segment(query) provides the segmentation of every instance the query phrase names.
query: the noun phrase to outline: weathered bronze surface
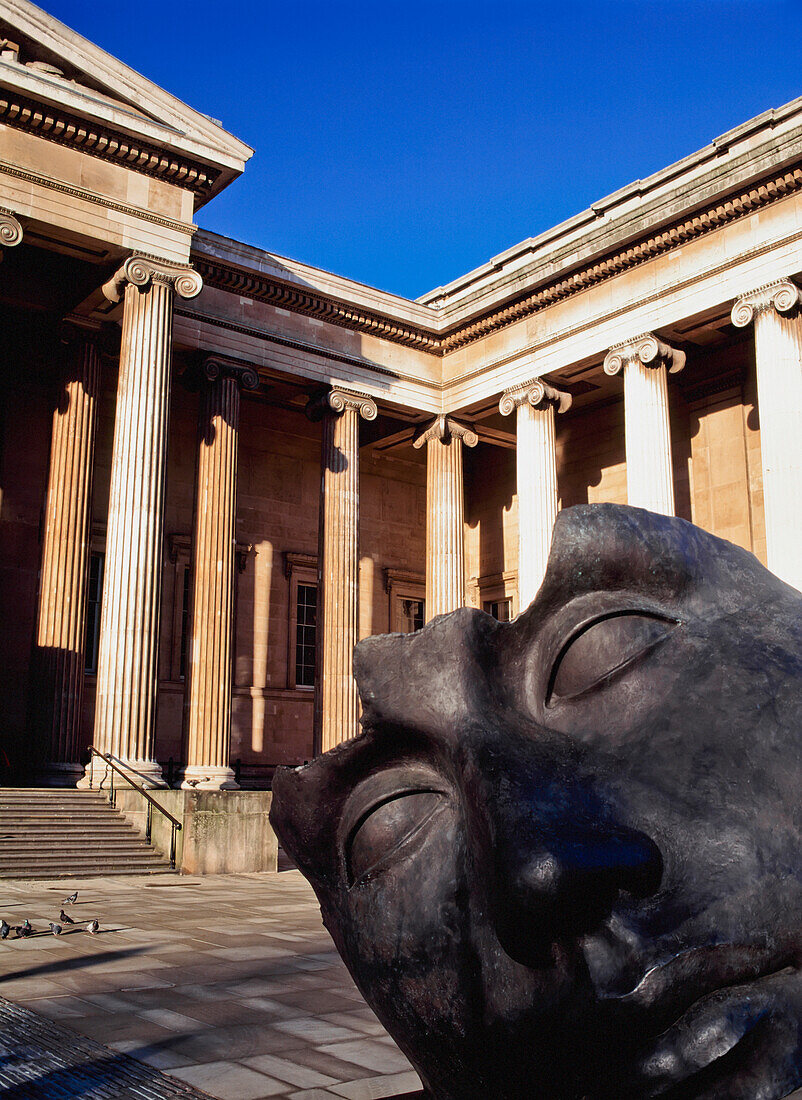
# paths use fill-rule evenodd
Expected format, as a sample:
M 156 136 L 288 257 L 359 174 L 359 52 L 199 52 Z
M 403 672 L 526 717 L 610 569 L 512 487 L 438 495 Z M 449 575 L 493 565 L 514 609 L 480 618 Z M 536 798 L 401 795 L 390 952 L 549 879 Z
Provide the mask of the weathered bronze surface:
M 316 890 L 327 926 L 363 994 L 439 1100 L 470 1098 L 769 1100 L 787 1096 L 802 1083 L 802 760 L 802 595 L 766 571 L 752 555 L 679 520 L 612 504 L 565 509 L 556 522 L 547 576 L 531 608 L 507 625 L 469 608 L 440 617 L 415 634 L 371 637 L 356 648 L 356 671 L 363 707 L 364 734 L 300 769 L 283 769 L 275 777 L 272 819 L 282 842 Z

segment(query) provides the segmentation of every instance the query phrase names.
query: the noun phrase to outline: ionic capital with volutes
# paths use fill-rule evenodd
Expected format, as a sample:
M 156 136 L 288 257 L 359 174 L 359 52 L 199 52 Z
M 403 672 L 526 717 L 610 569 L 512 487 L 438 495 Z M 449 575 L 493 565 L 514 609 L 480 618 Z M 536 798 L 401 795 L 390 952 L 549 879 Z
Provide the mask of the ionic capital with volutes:
M 190 265 L 174 263 L 142 253 L 135 253 L 126 260 L 108 282 L 103 285 L 102 290 L 105 297 L 111 302 L 116 303 L 122 300 L 126 286 L 130 285 L 145 289 L 153 284 L 161 284 L 170 286 L 180 298 L 189 299 L 196 297 L 203 288 L 202 278 Z
M 648 333 L 612 347 L 605 357 L 603 365 L 604 372 L 611 376 L 618 374 L 628 362 L 636 361 L 647 367 L 655 369 L 666 367 L 669 373 L 677 373 L 685 367 L 686 356 L 683 351 L 673 348 L 653 334 Z
M 0 258 L 2 258 L 2 249 L 6 247 L 13 247 L 18 245 L 22 241 L 23 235 L 23 229 L 22 225 L 14 213 L 6 208 L 0 207 Z
M 259 378 L 257 370 L 250 364 L 220 356 L 213 355 L 205 358 L 202 365 L 203 376 L 210 382 L 214 382 L 222 378 L 230 378 L 236 381 L 240 388 L 244 390 L 253 390 L 259 387 Z
M 377 416 L 377 405 L 373 398 L 366 394 L 334 387 L 313 396 L 307 404 L 306 411 L 308 418 L 315 422 L 322 420 L 325 416 L 338 416 L 349 409 L 356 411 L 363 420 L 374 420 Z
M 503 415 L 509 415 L 522 405 L 528 404 L 537 410 L 544 410 L 552 406 L 559 413 L 563 413 L 571 407 L 572 399 L 570 394 L 559 390 L 539 378 L 512 388 L 504 393 L 499 402 L 499 412 Z
M 800 301 L 800 291 L 796 284 L 789 279 L 783 279 L 760 287 L 738 298 L 732 308 L 731 315 L 732 323 L 737 327 L 746 327 L 751 323 L 757 313 L 774 310 L 782 314 L 790 313 L 795 309 Z
M 426 427 L 419 432 L 413 442 L 413 447 L 419 449 L 427 442 L 435 440 L 446 443 L 453 439 L 460 439 L 467 447 L 475 447 L 478 442 L 478 435 L 473 429 L 460 423 L 447 415 L 439 415 Z

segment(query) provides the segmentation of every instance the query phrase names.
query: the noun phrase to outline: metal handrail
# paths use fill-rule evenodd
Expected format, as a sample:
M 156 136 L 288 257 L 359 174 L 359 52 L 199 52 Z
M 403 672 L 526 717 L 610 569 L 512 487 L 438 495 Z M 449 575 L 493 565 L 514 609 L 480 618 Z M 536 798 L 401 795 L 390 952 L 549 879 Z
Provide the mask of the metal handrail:
M 93 789 L 94 767 L 94 760 L 96 756 L 102 759 L 111 770 L 109 793 L 109 803 L 115 807 L 114 772 L 118 773 L 135 789 L 144 796 L 148 804 L 146 823 L 146 841 L 151 844 L 152 828 L 152 812 L 154 807 L 171 822 L 171 835 L 170 858 L 171 869 L 175 870 L 176 858 L 176 832 L 182 829 L 182 823 L 161 806 L 148 792 L 145 788 L 133 780 L 130 776 L 110 754 L 102 753 L 93 746 L 87 746 L 90 754 L 90 767 L 89 788 Z

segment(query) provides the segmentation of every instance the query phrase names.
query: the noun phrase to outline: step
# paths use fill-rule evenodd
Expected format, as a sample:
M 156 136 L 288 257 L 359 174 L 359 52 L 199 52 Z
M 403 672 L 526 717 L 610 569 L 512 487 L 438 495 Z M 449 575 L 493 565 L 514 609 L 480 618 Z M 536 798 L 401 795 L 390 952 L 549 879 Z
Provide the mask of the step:
M 53 846 L 45 848 L 36 840 L 27 841 L 5 842 L 0 845 L 0 862 L 16 856 L 24 856 L 37 858 L 45 852 L 66 856 L 68 853 L 99 852 L 107 853 L 111 856 L 116 854 L 137 851 L 152 851 L 151 847 L 144 838 L 134 836 L 127 838 L 116 838 L 108 843 L 93 840 L 72 842 L 59 845 L 57 851 Z
M 143 854 L 135 856 L 116 856 L 111 860 L 100 859 L 96 856 L 77 857 L 65 857 L 59 856 L 46 860 L 19 860 L 7 861 L 0 858 L 0 872 L 9 873 L 13 871 L 23 875 L 35 870 L 53 872 L 85 872 L 87 868 L 98 868 L 102 874 L 106 867 L 121 867 L 126 866 L 149 867 L 169 869 L 169 861 L 154 854 Z
M 0 880 L 26 880 L 73 879 L 77 877 L 89 878 L 111 876 L 137 876 L 150 875 L 158 873 L 173 873 L 168 864 L 150 867 L 116 867 L 112 866 L 94 867 L 75 870 L 60 868 L 56 870 L 43 870 L 33 869 L 22 874 L 17 870 L 10 872 L 0 869 Z
M 12 825 L 0 822 L 0 851 L 4 842 L 37 838 L 43 840 L 71 840 L 75 843 L 83 836 L 109 840 L 131 836 L 139 837 L 143 835 L 126 822 L 109 822 L 99 826 L 85 824 L 65 826 L 58 824 L 35 827 Z
M 16 822 L 44 823 L 51 820 L 77 822 L 88 819 L 99 822 L 106 820 L 123 820 L 124 816 L 115 810 L 106 808 L 92 811 L 46 811 L 38 812 L 28 811 L 0 812 L 0 823 L 5 824 Z

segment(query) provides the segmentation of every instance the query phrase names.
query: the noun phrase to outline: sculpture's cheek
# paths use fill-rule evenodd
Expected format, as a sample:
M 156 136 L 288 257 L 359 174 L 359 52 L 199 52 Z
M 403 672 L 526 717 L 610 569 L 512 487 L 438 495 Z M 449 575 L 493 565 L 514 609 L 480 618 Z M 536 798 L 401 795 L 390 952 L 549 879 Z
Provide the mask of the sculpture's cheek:
M 370 1003 L 403 1047 L 415 1035 L 422 1036 L 434 1029 L 445 1038 L 446 1033 L 464 1032 L 473 988 L 474 952 L 471 942 L 472 915 L 465 880 L 465 839 L 456 813 L 450 808 L 433 816 L 427 834 L 402 858 L 389 865 L 380 875 L 353 886 L 343 900 L 346 911 L 345 961 Z M 399 1032 L 399 1005 L 404 1009 Z

